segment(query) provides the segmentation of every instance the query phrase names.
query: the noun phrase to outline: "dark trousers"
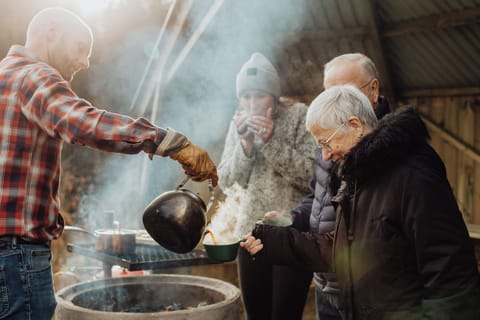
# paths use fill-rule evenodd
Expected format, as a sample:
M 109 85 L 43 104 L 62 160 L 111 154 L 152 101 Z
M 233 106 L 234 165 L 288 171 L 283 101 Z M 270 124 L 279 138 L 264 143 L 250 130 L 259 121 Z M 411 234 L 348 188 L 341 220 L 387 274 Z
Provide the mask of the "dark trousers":
M 264 261 L 261 254 L 253 260 L 249 253 L 241 248 L 239 248 L 237 260 L 241 291 L 247 317 L 248 320 L 301 320 L 305 303 L 312 277 L 312 273 L 283 266 L 272 265 Z
M 322 292 L 320 288 L 316 287 L 315 297 L 316 301 L 316 313 L 317 311 L 316 320 L 340 320 L 345 319 L 342 308 L 340 305 L 340 297 L 336 294 L 331 294 Z

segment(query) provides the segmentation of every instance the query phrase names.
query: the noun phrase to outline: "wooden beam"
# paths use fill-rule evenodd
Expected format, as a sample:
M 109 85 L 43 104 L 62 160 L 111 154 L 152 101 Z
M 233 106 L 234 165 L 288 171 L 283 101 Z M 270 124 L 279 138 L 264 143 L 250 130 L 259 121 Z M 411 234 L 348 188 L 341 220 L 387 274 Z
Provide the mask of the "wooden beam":
M 450 96 L 467 96 L 480 95 L 480 87 L 471 87 L 469 88 L 449 88 L 445 89 L 441 88 L 423 89 L 411 90 L 405 90 L 400 92 L 399 95 L 401 97 L 427 97 Z
M 469 9 L 457 12 L 448 13 L 416 19 L 412 19 L 395 23 L 382 25 L 382 37 L 395 37 L 407 34 L 446 28 L 478 23 L 480 20 L 480 8 L 475 8 L 473 9 Z
M 466 223 L 467 229 L 469 233 L 470 237 L 470 238 L 475 239 L 480 239 L 480 225 L 474 224 L 470 224 Z M 480 261 L 479 262 L 480 264 Z
M 145 94 L 139 106 L 140 115 L 144 116 L 148 106 L 148 104 L 154 94 L 157 86 L 163 86 L 165 76 L 164 71 L 164 67 L 174 47 L 183 27 L 193 3 L 193 0 L 181 0 L 176 1 L 174 9 L 175 13 L 172 17 L 173 18 L 168 20 L 168 25 L 163 25 L 161 33 L 163 33 L 162 43 L 160 47 L 160 55 L 156 63 L 156 65 L 153 71 L 152 81 L 148 83 Z M 152 113 L 157 114 L 157 110 L 153 109 L 158 108 L 158 104 L 153 106 Z
M 459 12 L 451 13 L 429 17 L 408 20 L 400 22 L 386 24 L 382 25 L 381 37 L 393 37 L 405 34 L 457 26 L 476 23 L 480 22 L 480 9 L 471 9 Z M 278 37 L 290 39 L 307 40 L 330 40 L 342 38 L 365 38 L 369 36 L 368 28 L 364 27 L 357 27 L 355 28 L 346 28 L 338 30 L 332 29 L 326 29 L 322 30 L 294 32 L 290 33 L 286 32 L 282 32 Z
M 142 76 L 135 92 L 129 108 L 131 110 L 137 106 L 137 101 L 140 94 L 143 88 L 146 78 L 151 71 L 152 66 L 154 58 L 154 54 L 152 53 L 144 69 Z M 152 49 L 155 50 L 159 47 L 165 33 L 168 24 L 173 14 L 176 3 L 174 0 L 170 5 L 159 33 Z M 148 99 L 145 103 L 145 99 L 143 99 L 141 109 L 143 110 L 146 108 L 142 105 L 148 104 Z M 141 112 L 140 114 L 144 115 Z
M 225 0 L 215 0 L 207 13 L 197 28 L 193 33 L 185 45 L 168 71 L 166 79 L 166 84 L 172 79 L 176 72 L 192 49 L 195 44 L 200 37 L 204 32 L 207 27 L 213 18 L 214 18 L 221 7 L 224 1 Z
M 427 126 L 427 128 L 439 135 L 443 139 L 449 143 L 454 147 L 465 155 L 477 162 L 480 162 L 480 153 L 471 146 L 467 144 L 437 124 L 428 117 L 422 114 L 422 118 Z
M 384 52 L 383 40 L 382 39 L 379 32 L 377 12 L 375 5 L 376 5 L 375 0 L 363 0 L 365 8 L 365 21 L 368 21 L 369 27 L 368 31 L 371 39 L 372 40 L 375 53 L 374 54 L 375 56 L 371 57 L 375 63 L 380 74 L 383 75 L 382 80 L 381 86 L 381 90 L 387 98 L 391 106 L 395 106 L 396 102 L 393 88 L 393 84 L 389 69 L 387 63 L 386 56 Z
M 285 39 L 290 40 L 294 43 L 299 42 L 303 40 L 320 41 L 325 41 L 342 39 L 360 39 L 369 37 L 369 29 L 366 27 L 357 27 L 353 28 L 333 29 L 318 29 L 314 31 L 285 32 L 275 34 L 273 37 L 285 40 Z

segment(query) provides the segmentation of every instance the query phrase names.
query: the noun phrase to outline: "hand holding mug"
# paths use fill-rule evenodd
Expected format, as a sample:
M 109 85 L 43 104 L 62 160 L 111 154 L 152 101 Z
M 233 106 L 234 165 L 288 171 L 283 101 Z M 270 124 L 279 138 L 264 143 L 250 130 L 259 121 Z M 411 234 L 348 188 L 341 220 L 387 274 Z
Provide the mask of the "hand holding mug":
M 292 215 L 289 213 L 274 211 L 268 211 L 264 216 L 262 220 L 263 224 L 275 226 L 282 226 L 284 227 L 292 225 L 293 219 Z
M 263 143 L 268 142 L 273 135 L 274 131 L 275 124 L 273 118 L 273 108 L 268 108 L 265 115 L 252 115 L 245 120 L 248 125 L 249 131 L 253 133 L 261 139 Z
M 247 119 L 248 121 L 249 115 L 244 111 L 240 111 L 235 114 L 235 115 L 233 119 L 235 125 L 237 129 L 237 132 L 242 138 L 246 138 L 252 134 L 248 132 L 248 124 Z
M 254 255 L 263 249 L 263 244 L 262 244 L 260 239 L 255 239 L 257 238 L 253 237 L 251 233 L 248 233 L 244 238 L 245 242 L 240 242 L 240 246 L 246 250 L 252 255 Z

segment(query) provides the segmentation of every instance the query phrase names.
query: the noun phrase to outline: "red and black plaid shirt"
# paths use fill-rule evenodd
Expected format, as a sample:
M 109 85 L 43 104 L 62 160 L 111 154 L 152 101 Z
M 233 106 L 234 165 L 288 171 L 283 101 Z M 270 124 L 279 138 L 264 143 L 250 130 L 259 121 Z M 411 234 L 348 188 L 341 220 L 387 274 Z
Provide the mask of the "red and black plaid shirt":
M 56 239 L 61 233 L 62 227 L 59 221 L 59 202 L 58 193 L 60 169 L 60 159 L 63 142 L 88 146 L 110 152 L 127 153 L 132 154 L 142 152 L 153 153 L 165 135 L 165 131 L 155 126 L 145 119 L 135 119 L 95 108 L 87 101 L 78 97 L 57 71 L 48 65 L 39 61 L 22 46 L 13 46 L 6 57 L 0 63 L 0 235 L 11 235 L 26 236 L 38 239 Z

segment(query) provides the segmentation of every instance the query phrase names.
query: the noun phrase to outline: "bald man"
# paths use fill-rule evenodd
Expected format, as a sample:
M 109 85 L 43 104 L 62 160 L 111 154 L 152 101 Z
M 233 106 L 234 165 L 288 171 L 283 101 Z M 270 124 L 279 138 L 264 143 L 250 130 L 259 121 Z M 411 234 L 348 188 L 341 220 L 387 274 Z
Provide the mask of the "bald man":
M 375 111 L 377 118 L 381 118 L 391 111 L 386 99 L 379 94 L 380 85 L 378 72 L 376 67 L 372 60 L 364 54 L 358 53 L 348 53 L 336 57 L 325 64 L 324 71 L 324 88 L 328 89 L 334 86 L 349 84 L 353 85 L 366 95 Z
M 206 152 L 192 143 L 183 135 L 171 129 L 163 129 L 142 118 L 136 119 L 98 109 L 87 101 L 78 97 L 71 89 L 69 84 L 76 72 L 88 68 L 93 42 L 92 32 L 85 22 L 72 12 L 61 8 L 46 8 L 33 17 L 28 27 L 25 46 L 13 45 L 7 55 L 0 63 L 0 190 L 0 266 L 3 280 L 0 286 L 3 295 L 3 307 L 0 311 L 0 319 L 20 319 L 51 320 L 56 304 L 52 280 L 50 241 L 59 237 L 63 229 L 63 220 L 59 212 L 58 194 L 62 143 L 84 145 L 104 151 L 128 154 L 147 153 L 150 158 L 154 155 L 167 156 L 179 162 L 187 175 L 199 182 L 210 178 L 215 186 L 218 180 L 215 165 Z

